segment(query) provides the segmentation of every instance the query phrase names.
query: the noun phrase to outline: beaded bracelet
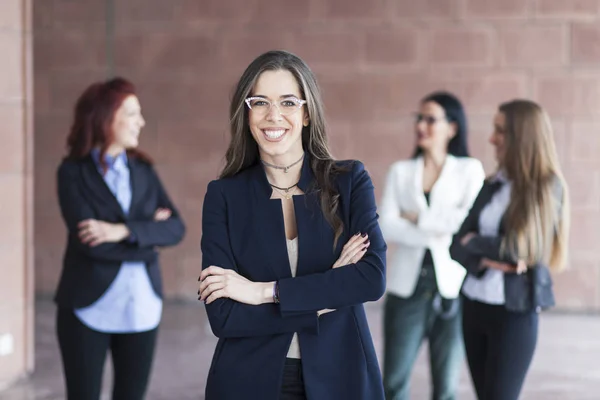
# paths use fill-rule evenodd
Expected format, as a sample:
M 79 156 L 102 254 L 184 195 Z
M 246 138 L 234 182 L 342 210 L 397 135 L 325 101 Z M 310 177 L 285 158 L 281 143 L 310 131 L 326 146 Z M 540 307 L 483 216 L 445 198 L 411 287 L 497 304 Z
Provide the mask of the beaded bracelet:
M 273 300 L 275 304 L 279 304 L 280 303 L 279 294 L 279 283 L 280 282 L 276 281 L 273 287 Z

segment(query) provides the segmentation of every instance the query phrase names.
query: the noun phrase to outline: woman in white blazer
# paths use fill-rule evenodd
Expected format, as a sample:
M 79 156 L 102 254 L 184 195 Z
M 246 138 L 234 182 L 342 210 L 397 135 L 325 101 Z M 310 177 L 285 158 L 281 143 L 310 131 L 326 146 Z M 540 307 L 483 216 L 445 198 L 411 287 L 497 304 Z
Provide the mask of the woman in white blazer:
M 450 257 L 449 250 L 453 235 L 459 229 L 483 183 L 485 171 L 478 160 L 468 157 L 466 116 L 459 100 L 450 93 L 436 92 L 423 99 L 415 121 L 416 149 L 413 159 L 394 162 L 389 171 L 380 208 L 380 225 L 386 241 L 397 248 L 388 265 L 387 290 L 384 312 L 384 384 L 387 400 L 403 400 L 409 398 L 409 383 L 412 368 L 422 340 L 428 338 L 434 400 L 454 400 L 464 353 L 462 338 L 459 294 L 466 270 Z

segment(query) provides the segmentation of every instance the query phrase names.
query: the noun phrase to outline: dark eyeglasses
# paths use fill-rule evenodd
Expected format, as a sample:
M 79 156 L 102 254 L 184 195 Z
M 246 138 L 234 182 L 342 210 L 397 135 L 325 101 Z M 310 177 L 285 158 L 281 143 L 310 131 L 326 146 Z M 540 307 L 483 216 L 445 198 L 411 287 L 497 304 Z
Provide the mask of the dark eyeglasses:
M 422 120 L 423 121 L 428 125 L 432 125 L 439 121 L 448 119 L 444 117 L 438 118 L 434 117 L 434 116 L 417 113 L 415 113 L 415 123 L 419 124 Z

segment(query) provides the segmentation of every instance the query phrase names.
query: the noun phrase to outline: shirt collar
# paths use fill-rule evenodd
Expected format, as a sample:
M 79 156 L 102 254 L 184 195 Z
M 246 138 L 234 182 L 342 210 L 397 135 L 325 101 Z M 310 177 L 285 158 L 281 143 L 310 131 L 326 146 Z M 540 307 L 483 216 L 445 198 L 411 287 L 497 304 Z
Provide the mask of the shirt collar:
M 118 170 L 124 166 L 127 166 L 127 159 L 126 152 L 124 151 L 115 156 L 112 156 L 108 154 L 104 154 L 104 160 L 109 171 L 110 170 Z M 100 162 L 100 151 L 97 147 L 91 150 L 91 155 L 95 163 L 99 169 L 101 169 Z

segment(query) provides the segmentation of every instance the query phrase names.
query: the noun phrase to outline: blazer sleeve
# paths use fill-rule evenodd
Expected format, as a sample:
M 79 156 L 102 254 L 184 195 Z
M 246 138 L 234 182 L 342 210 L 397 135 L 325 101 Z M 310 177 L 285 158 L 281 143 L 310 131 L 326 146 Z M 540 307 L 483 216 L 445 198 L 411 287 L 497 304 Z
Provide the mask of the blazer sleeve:
M 316 312 L 297 313 L 293 315 L 285 316 L 280 313 L 278 305 L 271 303 L 259 305 L 248 305 L 226 298 L 220 298 L 211 303 L 205 305 L 210 325 L 215 336 L 222 338 L 259 336 L 304 331 L 318 333 L 318 317 Z M 227 219 L 227 205 L 218 181 L 213 181 L 208 186 L 203 205 L 201 249 L 202 253 L 202 269 L 213 265 L 237 271 L 235 259 L 230 246 Z
M 474 253 L 461 244 L 461 240 L 466 234 L 471 232 L 475 233 L 479 233 L 479 216 L 482 206 L 482 201 L 483 188 L 479 194 L 458 231 L 454 236 L 450 248 L 450 257 L 461 264 L 467 271 L 469 273 L 476 276 L 482 276 L 486 270 L 481 268 L 480 263 L 482 256 Z
M 418 227 L 424 231 L 439 234 L 453 234 L 457 232 L 469 211 L 482 186 L 485 176 L 482 164 L 477 160 L 473 159 L 469 162 L 468 167 L 465 171 L 466 187 L 461 203 L 458 207 L 449 207 L 443 202 L 439 202 L 426 209 L 419 214 Z
M 166 208 L 171 211 L 171 215 L 167 220 L 161 221 L 148 220 L 142 221 L 127 221 L 126 224 L 135 239 L 134 243 L 141 247 L 166 246 L 172 246 L 177 244 L 183 239 L 185 232 L 185 226 L 181 217 L 177 209 L 168 196 L 158 176 L 151 166 L 149 169 L 150 180 L 150 184 L 156 188 L 157 194 L 157 208 Z
M 325 272 L 312 274 L 299 277 L 282 279 L 279 283 L 280 308 L 282 315 L 293 315 L 294 313 L 316 311 L 323 309 L 336 309 L 377 300 L 383 295 L 385 288 L 386 243 L 379 227 L 373 185 L 369 176 L 361 162 L 355 162 L 352 171 L 352 180 L 350 194 L 350 226 L 346 227 L 351 232 L 367 232 L 371 243 L 366 253 L 359 262 L 338 268 L 330 269 Z
M 388 173 L 382 199 L 380 205 L 380 209 L 381 219 L 380 217 L 381 229 L 386 241 L 416 247 L 429 247 L 434 238 L 432 234 L 424 231 L 411 222 L 405 219 L 400 216 L 401 207 L 398 201 L 402 188 L 398 186 L 398 170 L 397 165 L 393 165 Z
M 153 248 L 140 248 L 124 241 L 113 243 L 103 243 L 93 247 L 81 242 L 78 237 L 78 224 L 87 219 L 97 219 L 97 215 L 82 193 L 80 186 L 81 183 L 77 165 L 73 163 L 63 162 L 59 168 L 57 174 L 57 184 L 59 205 L 63 219 L 64 220 L 70 236 L 69 244 L 75 246 L 78 251 L 93 259 L 107 261 L 142 261 L 144 262 L 151 261 L 157 256 Z

